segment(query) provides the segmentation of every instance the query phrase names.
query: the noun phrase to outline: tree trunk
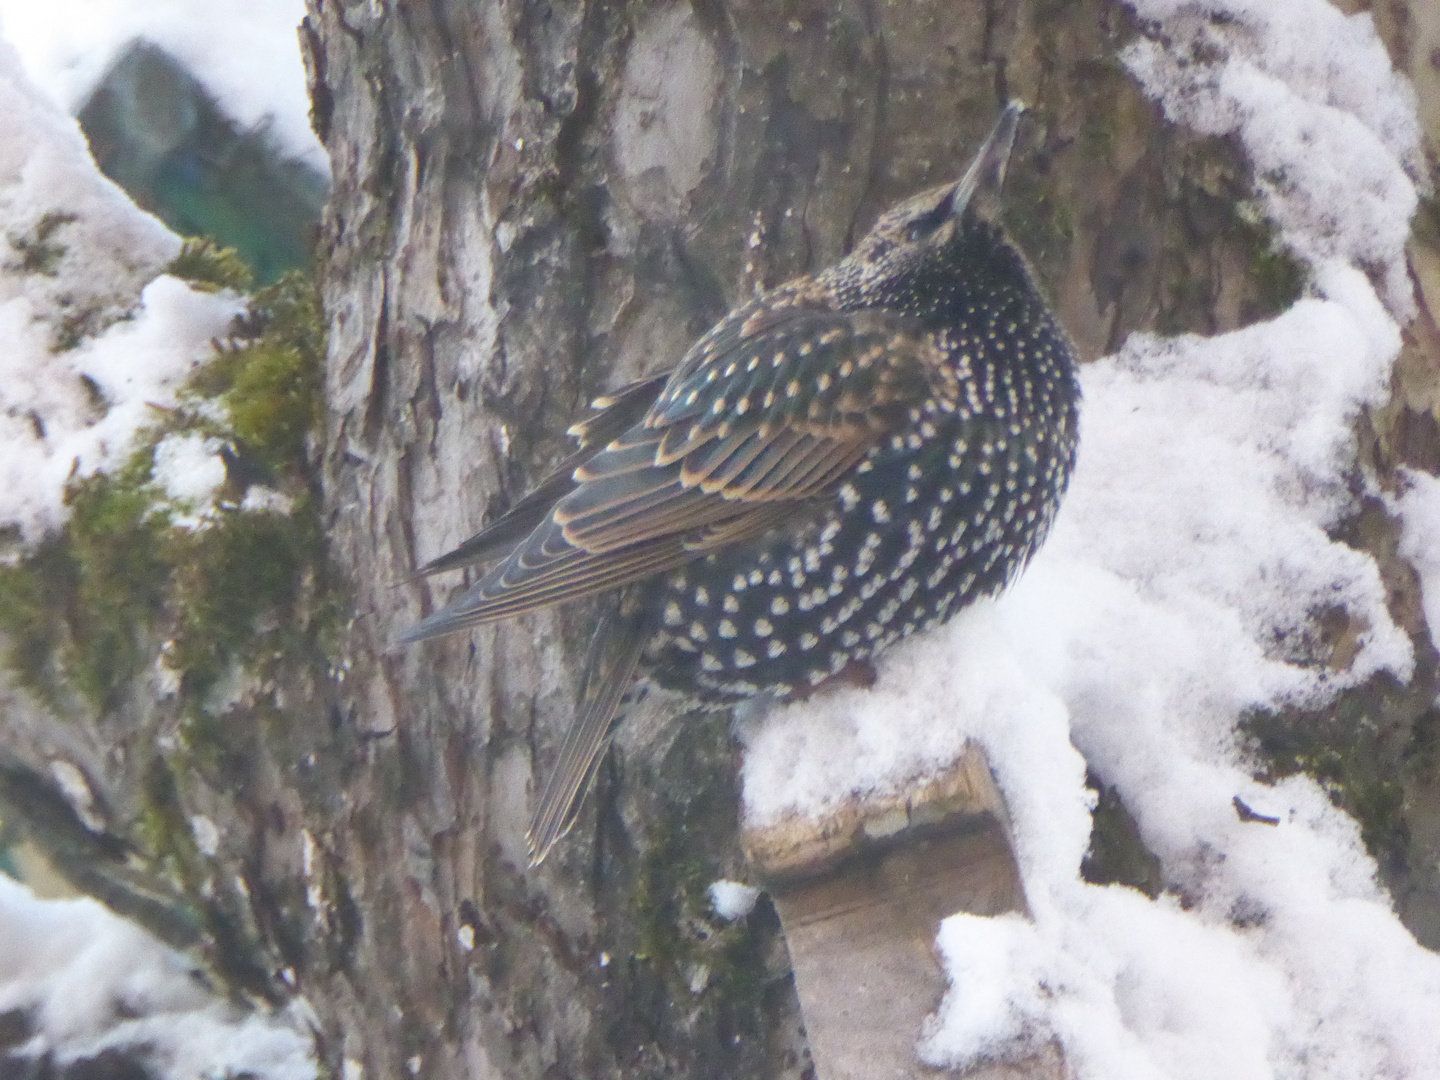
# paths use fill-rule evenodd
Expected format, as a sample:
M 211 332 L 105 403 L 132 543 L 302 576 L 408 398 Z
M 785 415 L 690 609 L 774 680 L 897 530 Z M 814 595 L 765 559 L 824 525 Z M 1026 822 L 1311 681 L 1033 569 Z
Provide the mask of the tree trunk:
M 566 607 L 392 654 L 386 643 L 453 593 L 455 576 L 407 583 L 407 574 L 490 520 L 567 451 L 564 431 L 596 393 L 674 362 L 697 335 L 751 292 L 832 262 L 892 201 L 956 175 L 1008 97 L 1033 105 L 1010 170 L 1008 216 L 1085 356 L 1099 356 L 1135 329 L 1225 331 L 1281 309 L 1296 296 L 1302 275 L 1239 208 L 1250 187 L 1236 148 L 1167 126 L 1116 58 L 1142 29 L 1118 0 L 851 0 L 830 4 L 699 0 L 691 5 L 524 0 L 312 0 L 301 36 L 311 73 L 316 126 L 333 162 L 333 193 L 321 242 L 329 350 L 323 479 L 326 535 L 352 617 L 335 638 L 328 671 L 299 658 L 276 708 L 251 724 L 244 783 L 198 759 L 174 776 L 167 803 L 234 823 L 211 869 L 242 886 L 203 931 L 213 955 L 253 958 L 220 967 L 235 984 L 280 1001 L 299 991 L 318 1014 L 325 1060 L 375 1077 L 802 1077 L 811 1068 L 779 920 L 766 902 L 745 922 L 724 925 L 708 914 L 707 885 L 748 875 L 737 838 L 736 749 L 722 717 L 694 715 L 621 739 L 577 828 L 539 871 L 526 870 L 523 834 L 532 795 L 572 714 L 591 610 Z M 142 753 L 121 761 L 104 749 L 92 755 L 118 806 L 148 806 Z M 1382 552 L 1417 636 L 1413 585 L 1384 526 L 1359 541 Z M 1414 691 L 1393 712 L 1406 731 L 1425 708 Z M 1395 417 L 1378 419 L 1385 471 L 1407 458 L 1383 439 Z M 1433 652 L 1427 649 L 1416 687 L 1433 685 Z M 194 895 L 205 874 L 180 875 L 179 888 Z M 40 740 L 19 749 L 33 760 L 47 753 Z

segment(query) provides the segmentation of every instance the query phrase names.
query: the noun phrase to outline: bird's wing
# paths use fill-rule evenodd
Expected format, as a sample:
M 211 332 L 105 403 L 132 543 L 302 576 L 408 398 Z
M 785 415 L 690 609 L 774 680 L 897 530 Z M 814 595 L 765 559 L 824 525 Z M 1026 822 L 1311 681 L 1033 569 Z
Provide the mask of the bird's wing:
M 644 418 L 574 471 L 575 485 L 510 555 L 461 596 L 402 636 L 401 644 L 610 589 L 663 572 L 711 550 L 749 540 L 778 524 L 799 505 L 823 492 L 926 401 L 953 408 L 959 385 L 936 343 L 898 315 L 877 311 L 841 312 L 796 305 L 778 312 L 736 311 L 692 349 Z
M 415 571 L 410 580 L 488 560 L 512 548 L 546 518 L 556 502 L 575 488 L 574 472 L 608 443 L 639 421 L 653 404 L 670 376 L 670 371 L 659 375 L 632 382 L 593 401 L 590 406 L 598 412 L 569 428 L 569 434 L 578 440 L 579 448 L 565 459 L 537 486 L 509 508 L 502 516 L 452 550 L 436 558 Z
M 927 398 L 953 404 L 959 392 L 957 379 L 934 340 L 894 312 L 867 310 L 844 313 L 798 307 L 782 313 L 762 312 L 739 321 L 744 332 L 734 341 L 702 339 L 673 376 L 647 416 L 646 426 L 666 432 L 656 462 L 682 461 L 682 483 L 725 498 L 755 501 L 802 498 L 821 490 L 866 453 L 881 434 L 890 431 Z

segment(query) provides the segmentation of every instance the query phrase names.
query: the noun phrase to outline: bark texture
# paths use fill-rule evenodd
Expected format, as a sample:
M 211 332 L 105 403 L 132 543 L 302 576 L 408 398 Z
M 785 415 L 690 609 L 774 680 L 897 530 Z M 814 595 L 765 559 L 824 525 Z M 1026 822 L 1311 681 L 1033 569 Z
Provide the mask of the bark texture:
M 597 392 L 673 362 L 699 333 L 750 292 L 834 261 L 890 202 L 957 174 L 1003 101 L 1017 95 L 1034 105 L 1010 171 L 1010 220 L 1085 355 L 1099 355 L 1135 329 L 1225 331 L 1282 308 L 1297 294 L 1300 275 L 1244 212 L 1247 172 L 1235 147 L 1167 127 L 1117 61 L 1117 50 L 1144 30 L 1116 0 L 696 0 L 692 3 L 513 0 L 311 0 L 301 37 L 311 75 L 315 122 L 333 163 L 333 194 L 321 242 L 330 337 L 323 474 L 326 536 L 350 617 L 323 656 L 293 657 L 264 692 L 236 692 L 221 754 L 170 765 L 142 687 L 115 717 L 58 727 L 39 702 L 12 700 L 4 721 L 17 761 L 79 760 L 123 834 L 155 804 L 225 822 L 220 851 L 153 859 L 155 875 L 208 913 L 200 928 L 176 927 L 172 940 L 205 946 L 229 984 L 279 1003 L 301 994 L 315 1013 L 328 1066 L 363 1065 L 365 1077 L 804 1077 L 810 1067 L 784 943 L 766 902 L 745 924 L 721 925 L 707 915 L 706 885 L 747 873 L 737 844 L 736 753 L 722 719 L 671 722 L 621 740 L 578 827 L 538 873 L 523 869 L 528 802 L 571 715 L 591 612 L 565 608 L 392 655 L 386 643 L 458 587 L 455 576 L 402 585 L 411 569 L 471 534 L 566 451 L 565 429 Z M 1398 613 L 1424 650 L 1414 688 L 1372 687 L 1388 750 L 1401 766 L 1434 740 L 1434 665 L 1413 575 L 1394 554 L 1394 524 L 1370 507 L 1353 540 L 1381 554 Z M 1410 822 L 1437 829 L 1435 776 L 1416 766 L 1384 796 L 1400 806 L 1376 843 L 1422 938 L 1440 944 L 1439 885 Z M 1402 401 L 1363 432 L 1380 476 L 1406 462 L 1434 468 L 1440 339 L 1432 319 L 1414 328 Z M 1280 717 L 1265 731 L 1289 768 L 1310 760 L 1284 750 L 1300 726 Z M 1336 710 L 1340 742 L 1366 726 Z M 1343 657 L 1347 627 L 1328 639 Z

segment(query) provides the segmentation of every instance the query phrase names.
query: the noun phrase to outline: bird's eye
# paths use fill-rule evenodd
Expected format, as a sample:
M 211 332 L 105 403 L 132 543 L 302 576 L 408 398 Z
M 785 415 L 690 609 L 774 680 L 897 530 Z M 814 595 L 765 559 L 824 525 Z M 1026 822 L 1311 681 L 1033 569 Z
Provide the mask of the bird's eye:
M 908 225 L 905 233 L 907 241 L 916 242 L 931 234 L 950 216 L 953 196 L 953 190 L 941 199 L 936 206 L 913 219 Z
M 924 218 L 918 219 L 909 225 L 905 234 L 908 242 L 916 242 L 933 232 L 938 223 L 930 219 L 928 215 Z

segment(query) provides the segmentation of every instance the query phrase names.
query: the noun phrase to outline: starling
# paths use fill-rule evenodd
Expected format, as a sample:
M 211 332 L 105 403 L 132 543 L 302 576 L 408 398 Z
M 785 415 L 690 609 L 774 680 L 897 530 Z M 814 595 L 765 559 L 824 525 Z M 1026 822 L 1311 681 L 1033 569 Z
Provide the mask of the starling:
M 799 697 L 907 635 L 942 622 L 976 599 L 998 593 L 1021 570 L 1045 537 L 1069 479 L 1076 453 L 1079 391 L 1072 348 L 999 220 L 999 194 L 1022 106 L 1010 104 L 960 180 L 919 194 L 884 214 L 849 256 L 824 271 L 789 282 L 737 308 L 694 344 L 676 367 L 600 398 L 594 415 L 571 429 L 581 448 L 496 523 L 420 571 L 432 573 L 503 555 L 471 588 L 400 637 L 400 645 L 613 589 L 620 597 L 591 642 L 581 703 L 527 833 L 534 866 L 572 825 L 636 677 L 716 708 L 761 695 Z

